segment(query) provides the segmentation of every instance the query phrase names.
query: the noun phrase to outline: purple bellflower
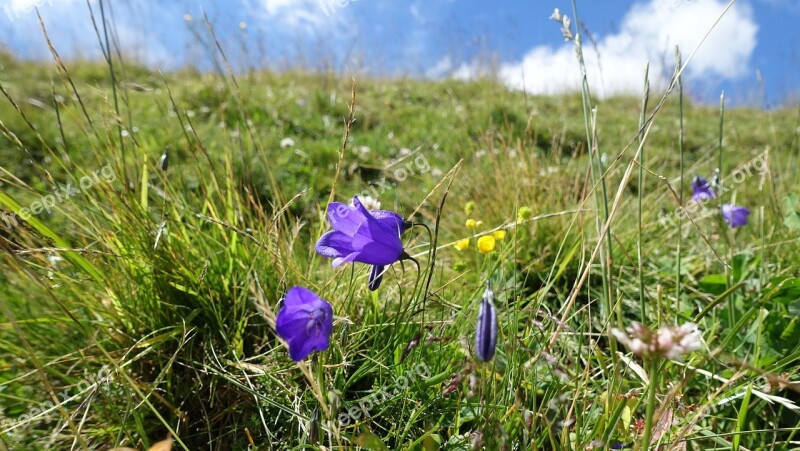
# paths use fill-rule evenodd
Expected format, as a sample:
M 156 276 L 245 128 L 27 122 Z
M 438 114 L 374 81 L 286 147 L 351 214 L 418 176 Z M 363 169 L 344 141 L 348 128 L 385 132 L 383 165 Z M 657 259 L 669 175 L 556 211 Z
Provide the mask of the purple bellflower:
M 303 360 L 313 351 L 321 351 L 327 349 L 329 345 L 329 337 L 332 332 L 332 325 L 333 311 L 331 305 L 311 291 L 303 287 L 295 286 L 288 291 L 276 319 L 276 330 L 279 336 L 288 343 L 291 359 L 297 362 Z
M 494 295 L 487 280 L 487 286 L 482 299 L 477 322 L 475 345 L 477 358 L 482 361 L 487 362 L 491 360 L 495 354 L 497 339 L 497 318 L 496 309 L 493 303 Z
M 697 176 L 692 180 L 693 195 L 692 199 L 696 202 L 698 202 L 716 197 L 715 192 L 709 183 L 704 178 Z
M 728 204 L 724 204 L 722 207 L 722 215 L 724 219 L 733 229 L 747 224 L 750 210 L 744 207 Z
M 400 225 L 399 233 L 402 234 L 407 228 L 411 227 L 411 223 L 403 220 L 399 215 L 390 211 L 376 210 L 369 210 L 369 212 L 375 216 L 377 220 L 385 226 L 393 229 Z M 369 276 L 368 287 L 370 291 L 376 291 L 379 287 L 382 281 L 386 266 L 384 265 L 372 265 Z
M 329 221 L 334 229 L 322 235 L 316 244 L 315 249 L 322 256 L 334 259 L 331 265 L 335 268 L 350 262 L 358 262 L 374 265 L 390 265 L 400 260 L 404 252 L 400 237 L 405 225 L 402 217 L 396 213 L 384 210 L 367 211 L 356 195 L 351 206 L 335 202 L 329 204 L 327 209 Z

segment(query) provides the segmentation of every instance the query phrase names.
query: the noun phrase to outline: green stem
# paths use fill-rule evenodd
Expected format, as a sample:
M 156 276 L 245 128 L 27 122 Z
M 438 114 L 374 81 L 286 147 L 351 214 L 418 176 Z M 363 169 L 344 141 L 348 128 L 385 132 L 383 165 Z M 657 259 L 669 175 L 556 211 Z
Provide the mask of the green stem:
M 656 395 L 658 383 L 659 367 L 659 359 L 652 359 L 649 366 L 649 375 L 650 381 L 648 387 L 645 424 L 640 450 L 648 450 L 651 439 L 653 418 L 655 412 L 656 402 Z
M 683 206 L 684 194 L 684 125 L 683 102 L 683 88 L 681 75 L 679 74 L 677 80 L 677 84 L 679 95 L 679 142 L 678 142 L 680 158 L 679 202 Z M 678 234 L 677 257 L 676 288 L 676 292 L 674 312 L 680 311 L 681 287 L 682 245 L 682 215 L 678 215 Z M 679 71 L 682 66 L 682 60 L 680 50 L 676 47 L 677 67 Z M 677 325 L 677 314 L 675 318 Z
M 645 148 L 644 143 L 644 131 L 647 115 L 647 109 L 649 94 L 649 62 L 645 65 L 644 90 L 639 126 L 639 137 L 640 149 L 637 192 L 638 190 L 638 219 L 637 251 L 640 310 L 640 320 L 643 324 L 647 324 L 646 317 L 646 303 L 644 286 L 643 251 L 642 247 L 643 239 L 643 224 L 642 220 L 644 181 Z
M 125 144 L 122 133 L 123 129 L 122 125 L 116 84 L 117 84 L 116 76 L 113 65 L 113 57 L 111 51 L 110 42 L 107 29 L 108 25 L 105 16 L 104 2 L 102 0 L 99 2 L 105 42 L 105 55 L 109 68 L 111 83 L 112 95 L 114 99 L 115 117 L 120 145 L 123 177 L 126 189 L 130 189 L 128 174 L 126 163 L 126 151 Z
M 729 259 L 728 264 L 724 265 L 724 269 L 726 281 L 728 287 L 732 286 L 732 275 L 729 266 L 732 262 L 733 250 L 733 240 L 731 237 L 732 233 L 730 228 L 721 217 L 723 201 L 720 194 L 721 190 L 717 189 L 720 215 L 719 223 L 722 230 L 721 236 L 726 237 L 726 245 Z M 720 97 L 720 105 L 719 110 L 720 118 L 719 125 L 718 158 L 718 176 L 719 184 L 721 187 L 723 178 L 722 166 L 724 123 L 725 101 L 724 90 Z M 735 297 L 732 296 L 728 311 L 728 322 L 730 328 L 735 324 L 734 305 Z

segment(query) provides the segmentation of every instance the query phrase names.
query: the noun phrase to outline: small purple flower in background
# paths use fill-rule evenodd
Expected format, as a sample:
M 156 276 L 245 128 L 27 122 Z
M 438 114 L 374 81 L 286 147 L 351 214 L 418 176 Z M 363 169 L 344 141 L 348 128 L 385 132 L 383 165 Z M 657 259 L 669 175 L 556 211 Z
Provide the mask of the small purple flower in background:
M 168 168 L 168 155 L 166 151 L 165 150 L 160 159 L 160 167 L 162 171 L 166 171 Z
M 475 342 L 477 358 L 482 361 L 487 362 L 491 360 L 495 354 L 497 339 L 497 320 L 496 309 L 493 303 L 493 293 L 487 280 L 487 286 L 483 296 L 479 312 L 476 330 L 476 340 Z
M 398 261 L 403 254 L 403 246 L 400 237 L 405 225 L 403 218 L 396 213 L 384 210 L 368 211 L 356 195 L 351 206 L 336 202 L 329 204 L 327 209 L 329 221 L 334 229 L 322 235 L 316 244 L 315 249 L 322 256 L 334 259 L 332 265 L 335 268 L 349 262 L 358 262 L 374 265 L 390 265 Z
M 703 178 L 698 176 L 693 179 L 692 185 L 693 191 L 693 200 L 697 202 L 716 197 L 716 195 L 710 184 Z
M 311 291 L 303 287 L 295 286 L 288 291 L 285 297 L 283 305 L 276 318 L 276 330 L 279 336 L 288 343 L 291 359 L 297 362 L 304 359 L 313 351 L 321 351 L 327 349 L 329 345 L 329 337 L 332 331 L 332 325 L 333 311 L 331 305 Z
M 724 219 L 733 229 L 747 224 L 750 210 L 744 207 L 728 204 L 724 204 L 722 208 L 722 215 Z

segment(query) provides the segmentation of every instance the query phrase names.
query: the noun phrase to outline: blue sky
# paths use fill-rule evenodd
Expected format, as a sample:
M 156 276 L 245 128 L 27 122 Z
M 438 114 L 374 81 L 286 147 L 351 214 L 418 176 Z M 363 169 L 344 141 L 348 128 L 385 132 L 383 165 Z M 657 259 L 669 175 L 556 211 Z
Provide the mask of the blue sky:
M 112 0 L 105 3 L 126 56 L 157 68 L 172 69 L 189 64 L 206 70 L 213 67 L 204 43 L 209 37 L 201 16 L 205 10 L 236 69 L 255 67 L 327 69 L 359 75 L 475 78 L 483 74 L 493 74 L 509 87 L 537 94 L 554 94 L 575 90 L 580 79 L 571 45 L 563 40 L 557 23 L 549 19 L 555 7 L 573 19 L 571 1 L 513 0 L 493 2 L 482 0 L 395 1 L 381 0 L 181 0 L 166 2 L 151 0 Z M 695 55 L 686 70 L 690 95 L 697 100 L 714 103 L 723 89 L 732 103 L 773 106 L 800 99 L 800 5 L 797 0 L 737 0 Z M 583 39 L 590 81 L 597 96 L 640 92 L 645 61 L 650 61 L 654 87 L 664 86 L 674 63 L 674 48 L 678 44 L 687 58 L 728 4 L 728 0 L 577 0 L 579 17 L 591 33 L 592 40 Z M 0 0 L 0 42 L 15 53 L 28 58 L 44 58 L 48 54 L 32 8 L 38 6 L 53 41 L 63 56 L 98 58 L 99 48 L 85 0 Z M 100 14 L 97 0 L 91 0 L 96 14 Z M 763 76 L 763 92 L 756 74 Z

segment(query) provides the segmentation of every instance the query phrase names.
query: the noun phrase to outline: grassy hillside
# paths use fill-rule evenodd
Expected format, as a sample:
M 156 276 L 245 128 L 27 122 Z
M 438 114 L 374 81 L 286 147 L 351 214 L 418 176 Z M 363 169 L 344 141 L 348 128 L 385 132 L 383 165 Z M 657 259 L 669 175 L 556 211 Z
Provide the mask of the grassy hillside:
M 348 79 L 333 75 L 257 72 L 233 76 L 181 72 L 161 74 L 124 64 L 22 62 L 5 55 L 0 56 L 0 242 L 3 250 L 0 277 L 0 446 L 9 449 L 145 449 L 170 436 L 175 449 L 334 449 L 361 446 L 370 449 L 577 449 L 639 446 L 645 434 L 655 443 L 689 449 L 793 447 L 800 427 L 796 373 L 800 364 L 800 274 L 798 270 L 800 111 L 714 108 L 680 103 L 677 89 L 657 108 L 662 93 L 651 92 L 641 133 L 642 99 L 593 100 L 585 109 L 582 97 L 532 97 L 491 82 Z M 427 225 L 403 233 L 405 251 L 416 259 L 393 264 L 376 292 L 367 289 L 368 265 L 354 263 L 335 270 L 313 247 L 329 226 L 324 211 L 329 200 L 347 203 L 357 194 L 372 196 L 407 219 Z M 288 288 L 305 285 L 331 304 L 335 315 L 329 348 L 295 364 L 275 332 L 275 317 Z M 627 329 L 635 322 L 655 327 L 696 322 L 702 334 L 702 346 L 679 361 L 636 355 L 612 337 L 612 328 Z M 498 321 L 497 354 L 487 363 L 475 357 L 476 320 L 487 279 L 493 288 Z M 690 202 L 693 176 L 711 177 L 721 161 L 719 196 L 699 205 Z M 749 207 L 748 225 L 732 229 L 718 214 L 722 203 Z M 476 240 L 500 230 L 492 251 Z

